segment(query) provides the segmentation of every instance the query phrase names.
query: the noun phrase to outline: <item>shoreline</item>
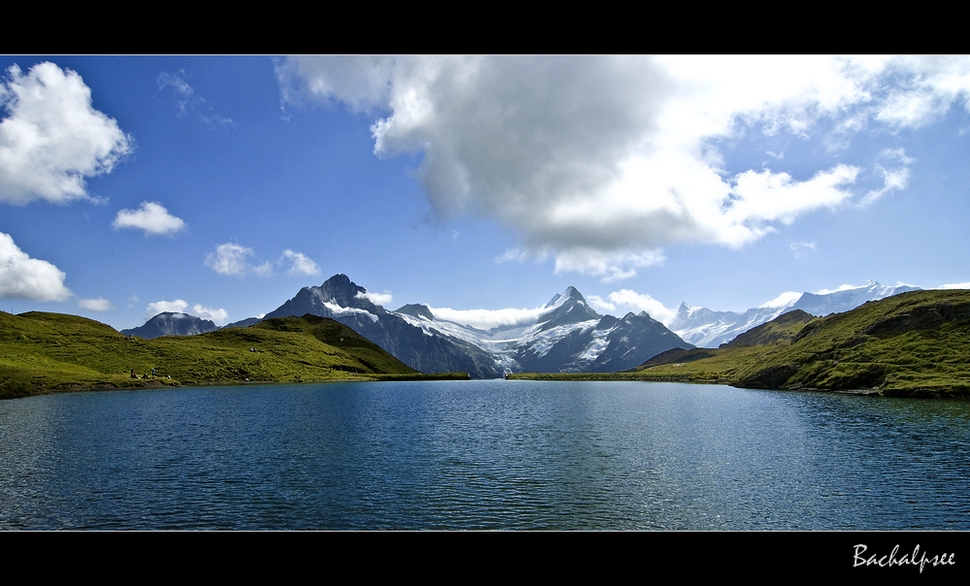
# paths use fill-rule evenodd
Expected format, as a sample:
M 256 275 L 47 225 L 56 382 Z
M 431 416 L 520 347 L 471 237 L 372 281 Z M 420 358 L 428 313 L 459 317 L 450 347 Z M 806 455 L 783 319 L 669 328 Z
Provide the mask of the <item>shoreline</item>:
M 448 373 L 432 374 L 417 373 L 413 374 L 364 374 L 343 378 L 279 380 L 274 381 L 268 380 L 251 381 L 247 380 L 223 380 L 183 383 L 174 379 L 153 378 L 139 384 L 123 385 L 107 382 L 100 382 L 87 384 L 78 382 L 62 383 L 55 386 L 41 389 L 35 392 L 5 394 L 0 391 L 0 400 L 9 400 L 64 393 L 107 391 L 136 391 L 169 388 L 189 388 L 215 386 L 281 385 L 359 382 L 429 381 L 448 380 L 469 380 L 468 373 Z

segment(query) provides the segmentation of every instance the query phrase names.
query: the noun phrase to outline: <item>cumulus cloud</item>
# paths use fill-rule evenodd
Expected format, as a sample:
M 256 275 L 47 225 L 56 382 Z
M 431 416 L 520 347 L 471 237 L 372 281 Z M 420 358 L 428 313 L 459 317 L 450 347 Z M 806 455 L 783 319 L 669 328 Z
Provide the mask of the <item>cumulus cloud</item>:
M 241 277 L 252 275 L 263 277 L 273 276 L 274 263 L 267 260 L 257 264 L 255 251 L 251 248 L 242 246 L 237 243 L 229 242 L 216 247 L 215 251 L 206 255 L 205 264 L 220 274 Z M 319 265 L 305 254 L 286 249 L 277 261 L 276 265 L 287 268 L 286 272 L 287 276 L 311 276 L 318 275 L 321 271 Z
M 590 305 L 596 310 L 604 312 L 616 312 L 616 305 L 610 302 L 604 300 L 598 295 L 587 295 L 586 298 Z
M 389 290 L 382 293 L 369 292 L 363 293 L 358 293 L 356 297 L 367 299 L 373 303 L 382 306 L 390 304 L 394 298 Z
M 176 313 L 184 313 L 186 308 L 188 307 L 188 303 L 180 298 L 173 301 L 158 301 L 149 304 L 146 311 L 145 319 L 149 319 L 152 317 L 161 313 L 171 312 Z
M 32 258 L 18 247 L 11 236 L 0 232 L 0 298 L 25 299 L 37 301 L 64 301 L 73 294 L 63 283 L 67 275 L 50 262 Z
M 220 274 L 240 277 L 252 274 L 263 277 L 270 276 L 272 272 L 272 263 L 267 261 L 258 265 L 253 264 L 248 260 L 256 255 L 253 249 L 230 242 L 217 246 L 215 251 L 207 255 L 205 264 Z
M 319 265 L 314 261 L 302 253 L 295 252 L 288 249 L 284 251 L 279 263 L 290 267 L 286 273 L 290 276 L 311 276 L 318 275 L 321 271 Z
M 194 304 L 192 310 L 192 315 L 213 321 L 216 325 L 221 326 L 228 322 L 228 314 L 226 310 L 222 308 L 215 309 L 203 306 L 200 304 Z
M 212 321 L 218 326 L 224 325 L 228 320 L 228 312 L 222 308 L 216 309 L 205 307 L 200 304 L 194 304 L 191 312 L 185 311 L 189 308 L 189 303 L 182 299 L 177 299 L 172 301 L 159 301 L 151 303 L 147 306 L 145 317 L 146 320 L 159 314 L 168 312 L 175 313 L 184 313 Z
M 640 294 L 628 289 L 623 289 L 611 293 L 608 297 L 611 302 L 618 306 L 626 307 L 636 312 L 645 311 L 653 318 L 663 323 L 670 323 L 676 315 L 676 311 L 668 308 L 659 301 L 646 294 Z
M 583 56 L 573 57 L 412 56 L 404 57 L 296 57 L 277 65 L 283 105 L 315 100 L 373 115 L 374 153 L 381 158 L 416 152 L 423 156 L 417 175 L 435 212 L 441 218 L 468 212 L 495 219 L 519 233 L 522 245 L 503 259 L 555 257 L 557 271 L 577 271 L 610 281 L 631 277 L 640 268 L 663 262 L 663 248 L 679 242 L 742 247 L 818 209 L 838 209 L 851 202 L 870 203 L 907 185 L 910 161 L 901 150 L 883 154 L 878 161 L 830 159 L 807 171 L 794 157 L 775 156 L 771 168 L 727 168 L 720 149 L 741 136 L 786 134 L 808 140 L 818 135 L 832 150 L 844 149 L 861 130 L 876 126 L 895 132 L 937 122 L 952 105 L 970 107 L 970 60 L 959 58 L 849 58 L 802 56 L 697 57 Z M 882 180 L 883 186 L 874 190 L 856 183 L 864 171 Z
M 115 308 L 110 301 L 102 298 L 91 299 L 79 299 L 78 302 L 79 307 L 86 310 L 99 312 L 108 311 Z
M 186 223 L 181 219 L 170 214 L 159 202 L 142 202 L 138 210 L 123 209 L 119 211 L 112 225 L 115 229 L 128 228 L 135 228 L 144 230 L 146 235 L 170 235 L 184 229 Z
M 9 68 L 0 88 L 0 108 L 8 114 L 0 123 L 0 202 L 23 204 L 36 200 L 60 203 L 78 199 L 91 199 L 86 190 L 86 178 L 107 173 L 133 149 L 133 140 L 121 130 L 116 121 L 93 107 L 91 91 L 76 72 L 62 69 L 49 61 L 34 66 L 26 75 L 16 64 Z

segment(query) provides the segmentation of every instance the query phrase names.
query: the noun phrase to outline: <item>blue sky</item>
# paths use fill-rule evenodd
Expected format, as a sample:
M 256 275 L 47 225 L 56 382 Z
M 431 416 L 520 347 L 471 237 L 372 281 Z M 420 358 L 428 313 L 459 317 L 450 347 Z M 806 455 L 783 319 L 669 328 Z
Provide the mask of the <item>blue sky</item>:
M 84 315 L 121 329 L 139 325 L 158 310 L 183 310 L 223 324 L 273 310 L 301 289 L 342 271 L 390 310 L 407 303 L 427 303 L 439 315 L 487 327 L 538 307 L 571 284 L 603 314 L 645 310 L 663 321 L 681 302 L 721 310 L 745 310 L 791 291 L 817 291 L 874 281 L 931 287 L 970 286 L 970 248 L 965 226 L 970 218 L 970 57 L 436 56 L 225 56 L 0 56 L 0 311 L 42 310 Z

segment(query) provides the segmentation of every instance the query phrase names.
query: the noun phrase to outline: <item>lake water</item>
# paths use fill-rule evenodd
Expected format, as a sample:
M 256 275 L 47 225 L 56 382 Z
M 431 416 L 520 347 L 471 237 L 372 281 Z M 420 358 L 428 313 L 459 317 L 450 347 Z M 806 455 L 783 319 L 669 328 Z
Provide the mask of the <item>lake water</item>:
M 744 390 L 723 386 L 622 382 L 458 381 L 223 387 L 61 394 L 0 402 L 0 529 L 192 529 L 235 530 L 344 529 L 553 530 L 970 530 L 970 401 L 891 399 L 830 394 Z

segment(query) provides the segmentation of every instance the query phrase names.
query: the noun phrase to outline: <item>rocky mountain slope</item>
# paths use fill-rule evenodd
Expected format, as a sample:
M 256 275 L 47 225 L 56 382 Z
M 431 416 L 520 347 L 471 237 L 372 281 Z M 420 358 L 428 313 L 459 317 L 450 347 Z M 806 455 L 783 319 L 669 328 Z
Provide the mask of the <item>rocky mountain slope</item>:
M 500 327 L 485 331 L 449 321 L 437 319 L 427 306 L 405 306 L 397 311 L 412 324 L 433 335 L 447 335 L 488 351 L 493 355 L 497 367 L 505 373 L 528 372 L 606 372 L 631 368 L 658 353 L 673 348 L 691 348 L 682 339 L 644 312 L 637 314 L 629 313 L 621 318 L 599 314 L 591 308 L 578 290 L 570 286 L 561 294 L 555 295 L 544 307 L 544 311 L 533 321 L 515 326 Z
M 147 339 L 170 335 L 195 335 L 210 332 L 218 329 L 214 322 L 184 313 L 174 312 L 163 312 L 152 317 L 144 325 L 134 328 L 121 330 L 121 334 L 137 336 Z
M 436 318 L 428 307 L 414 304 L 406 305 L 395 311 L 388 311 L 368 299 L 366 290 L 350 280 L 346 275 L 338 274 L 317 287 L 304 287 L 298 294 L 264 317 L 311 314 L 332 318 L 348 326 L 374 342 L 413 368 L 427 373 L 463 371 L 475 378 L 496 378 L 512 372 L 531 371 L 571 372 L 590 371 L 602 372 L 630 368 L 658 353 L 673 347 L 691 347 L 660 323 L 641 311 L 640 315 L 629 313 L 622 318 L 601 315 L 591 309 L 579 291 L 572 287 L 553 297 L 539 317 L 528 323 L 485 331 L 451 321 Z

